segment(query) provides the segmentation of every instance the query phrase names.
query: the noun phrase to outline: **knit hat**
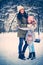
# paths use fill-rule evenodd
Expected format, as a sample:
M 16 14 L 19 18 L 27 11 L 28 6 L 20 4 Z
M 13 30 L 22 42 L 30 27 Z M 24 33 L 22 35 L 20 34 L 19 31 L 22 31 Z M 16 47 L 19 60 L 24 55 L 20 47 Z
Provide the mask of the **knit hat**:
M 20 5 L 21 6 L 17 6 L 17 10 L 18 12 L 22 9 L 24 9 L 24 7 Z

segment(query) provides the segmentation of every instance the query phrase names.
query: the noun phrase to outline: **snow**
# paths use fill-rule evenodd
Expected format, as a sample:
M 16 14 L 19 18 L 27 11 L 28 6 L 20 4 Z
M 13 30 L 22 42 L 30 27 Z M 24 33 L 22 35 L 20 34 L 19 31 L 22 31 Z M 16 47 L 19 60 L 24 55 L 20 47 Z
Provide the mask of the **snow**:
M 42 62 L 43 58 L 43 33 L 40 33 L 40 37 L 41 41 L 40 43 L 34 43 L 36 54 L 36 59 L 32 60 L 26 60 L 28 59 L 24 60 L 26 61 L 18 59 L 18 50 L 19 38 L 17 36 L 17 32 L 11 32 L 7 33 L 1 33 L 0 36 L 0 65 L 43 65 L 43 60 Z M 28 46 L 25 53 L 25 57 L 27 58 L 28 56 L 28 52 L 29 54 Z M 35 33 L 36 39 L 38 37 L 37 33 Z

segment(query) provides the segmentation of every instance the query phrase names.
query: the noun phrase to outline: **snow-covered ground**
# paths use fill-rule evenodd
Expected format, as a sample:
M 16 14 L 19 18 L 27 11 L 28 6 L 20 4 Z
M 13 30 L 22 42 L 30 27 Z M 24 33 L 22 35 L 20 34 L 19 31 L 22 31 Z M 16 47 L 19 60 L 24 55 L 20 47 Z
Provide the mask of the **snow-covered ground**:
M 18 59 L 18 50 L 19 38 L 17 36 L 17 31 L 16 33 L 14 32 L 11 32 L 7 33 L 1 33 L 0 36 L 0 65 L 43 65 L 43 33 L 40 33 L 40 37 L 41 41 L 40 43 L 34 43 L 36 54 L 36 59 L 32 60 L 28 59 L 30 60 L 25 59 L 27 60 L 22 60 Z M 27 48 L 25 53 L 26 59 L 28 57 L 29 51 L 27 46 Z M 37 37 L 37 32 L 36 34 L 36 39 Z M 24 42 L 24 44 L 25 44 L 25 43 Z

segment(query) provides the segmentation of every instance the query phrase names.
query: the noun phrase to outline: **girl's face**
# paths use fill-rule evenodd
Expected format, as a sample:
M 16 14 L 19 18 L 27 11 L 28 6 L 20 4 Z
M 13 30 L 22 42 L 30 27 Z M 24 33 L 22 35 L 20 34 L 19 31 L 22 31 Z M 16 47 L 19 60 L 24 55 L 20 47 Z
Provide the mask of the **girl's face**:
M 22 15 L 24 13 L 24 9 L 21 9 L 20 12 Z
M 28 35 L 27 39 L 28 41 L 32 41 L 32 35 Z

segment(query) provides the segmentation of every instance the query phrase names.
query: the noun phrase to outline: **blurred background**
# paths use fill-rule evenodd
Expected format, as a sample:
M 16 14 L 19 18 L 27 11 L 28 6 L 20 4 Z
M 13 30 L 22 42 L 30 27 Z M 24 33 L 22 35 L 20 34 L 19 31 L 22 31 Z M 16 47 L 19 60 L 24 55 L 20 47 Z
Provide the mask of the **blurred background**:
M 0 0 L 0 33 L 3 32 L 12 32 L 17 31 L 17 26 L 16 28 L 17 22 L 17 12 L 18 14 L 17 9 L 18 4 L 19 5 L 23 5 L 25 9 L 25 11 L 29 14 L 33 14 L 34 15 L 36 19 L 38 24 L 37 29 L 37 31 L 43 32 L 43 0 Z
M 0 65 L 43 65 L 43 0 L 0 0 Z M 32 14 L 34 15 L 36 20 L 37 20 L 37 28 L 35 34 L 36 38 L 38 38 L 38 35 L 39 33 L 40 37 L 40 43 L 35 43 L 37 42 L 34 43 L 36 55 L 36 59 L 32 60 L 28 59 L 30 60 L 27 60 L 28 54 L 29 56 L 29 51 L 27 47 L 25 54 L 26 60 L 25 61 L 23 60 L 18 59 L 18 52 L 19 38 L 17 36 L 17 12 L 18 14 L 17 7 L 19 5 L 23 5 L 25 9 L 25 11 L 29 14 L 27 15 Z M 38 34 L 36 33 L 38 32 Z

